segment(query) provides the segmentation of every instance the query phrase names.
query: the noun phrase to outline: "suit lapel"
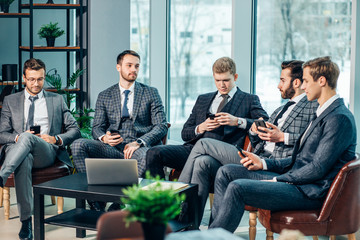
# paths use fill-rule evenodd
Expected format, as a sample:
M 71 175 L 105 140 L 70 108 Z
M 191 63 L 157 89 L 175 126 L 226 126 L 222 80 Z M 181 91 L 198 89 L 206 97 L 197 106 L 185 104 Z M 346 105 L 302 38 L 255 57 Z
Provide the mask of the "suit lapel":
M 226 112 L 234 116 L 235 116 L 236 113 L 245 96 L 242 91 L 238 88 L 237 89 L 237 90 L 233 97 L 227 105 L 225 105 L 224 113 L 225 112 Z M 233 130 L 233 127 L 229 126 L 225 125 L 227 126 L 224 126 L 224 135 L 226 135 L 229 133 Z
M 49 123 L 49 134 L 52 133 L 52 129 L 54 117 L 54 113 L 53 98 L 49 97 L 47 92 L 44 89 L 43 91 L 43 95 L 45 99 L 47 108 Z
M 22 132 L 26 131 L 25 127 L 24 116 L 25 114 L 24 109 L 25 93 L 26 90 L 23 90 L 21 95 L 20 100 L 18 111 L 19 111 L 17 115 L 19 115 L 21 124 L 22 124 L 21 126 Z
M 140 106 L 143 94 L 144 89 L 143 89 L 139 83 L 135 82 L 134 90 L 134 94 L 133 109 L 132 116 L 133 122 L 134 122 L 137 116 Z
M 111 93 L 111 100 L 109 100 L 113 102 L 112 106 L 113 105 L 114 107 L 114 115 L 117 123 L 120 124 L 121 120 L 121 96 L 120 89 L 118 84 L 115 85 L 114 85 L 112 90 Z
M 289 126 L 296 118 L 306 105 L 307 99 L 306 94 L 294 107 L 285 120 L 284 124 L 283 125 L 280 130 L 283 131 L 289 127 Z M 291 120 L 291 121 L 288 120 L 292 119 Z

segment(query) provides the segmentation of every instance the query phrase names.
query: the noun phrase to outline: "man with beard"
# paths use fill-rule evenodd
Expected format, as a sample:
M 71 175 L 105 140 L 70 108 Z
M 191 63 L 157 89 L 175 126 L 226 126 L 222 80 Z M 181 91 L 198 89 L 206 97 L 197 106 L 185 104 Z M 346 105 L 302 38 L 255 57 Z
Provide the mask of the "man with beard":
M 161 144 L 161 139 L 167 134 L 167 124 L 163 105 L 157 89 L 148 86 L 135 81 L 139 70 L 140 62 L 140 56 L 135 52 L 131 50 L 126 50 L 118 55 L 116 68 L 119 73 L 119 82 L 100 93 L 97 100 L 93 124 L 92 135 L 95 140 L 85 139 L 79 139 L 72 144 L 72 150 L 74 163 L 78 172 L 85 172 L 85 158 L 111 158 L 128 159 L 132 158 L 138 160 L 138 170 L 139 176 L 142 176 L 145 170 L 145 158 L 147 150 L 153 146 Z M 93 202 L 88 201 L 91 209 L 103 211 L 105 207 L 105 203 Z M 120 208 L 119 203 L 115 203 L 110 206 L 108 210 L 116 210 Z
M 262 157 L 270 157 L 276 159 L 286 158 L 291 156 L 295 142 L 311 121 L 319 104 L 315 101 L 308 101 L 306 95 L 301 87 L 303 81 L 302 76 L 302 61 L 294 60 L 292 61 L 284 61 L 281 66 L 282 70 L 278 87 L 281 93 L 282 99 L 290 99 L 288 103 L 275 110 L 266 124 L 267 128 L 261 127 L 257 128 L 254 122 L 249 132 L 251 142 L 255 153 Z M 238 149 L 233 145 L 212 139 L 200 139 L 192 150 L 179 179 L 181 181 L 194 183 L 199 185 L 199 215 L 201 218 L 205 206 L 208 194 L 212 189 L 217 170 L 223 165 L 238 162 L 240 165 L 240 158 L 238 154 Z M 187 165 L 193 163 L 192 171 L 187 171 Z

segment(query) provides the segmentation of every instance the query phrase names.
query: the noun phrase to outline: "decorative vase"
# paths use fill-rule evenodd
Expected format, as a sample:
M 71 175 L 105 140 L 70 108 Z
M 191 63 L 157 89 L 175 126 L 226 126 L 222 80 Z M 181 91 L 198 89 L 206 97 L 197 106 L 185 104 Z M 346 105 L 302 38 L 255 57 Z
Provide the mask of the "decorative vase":
M 164 240 L 165 238 L 166 224 L 153 224 L 145 222 L 142 222 L 142 227 L 144 234 L 145 240 Z
M 55 43 L 55 38 L 53 37 L 48 37 L 46 38 L 47 46 L 50 47 L 54 47 Z
M 9 8 L 10 4 L 8 3 L 1 3 L 0 5 L 1 11 L 5 13 L 9 13 Z

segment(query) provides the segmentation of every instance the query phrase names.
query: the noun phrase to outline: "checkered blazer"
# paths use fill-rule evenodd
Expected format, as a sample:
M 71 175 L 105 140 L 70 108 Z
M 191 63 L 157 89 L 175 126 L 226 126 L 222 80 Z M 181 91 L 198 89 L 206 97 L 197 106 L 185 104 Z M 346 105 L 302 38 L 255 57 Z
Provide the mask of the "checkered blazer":
M 134 100 L 132 116 L 132 121 L 133 123 L 131 128 L 121 129 L 121 96 L 118 83 L 101 92 L 98 97 L 96 104 L 95 114 L 93 124 L 92 134 L 94 139 L 96 139 L 105 134 L 108 129 L 120 129 L 120 133 L 126 143 L 133 141 L 138 138 L 142 139 L 148 147 L 161 144 L 161 139 L 167 134 L 167 123 L 161 99 L 156 88 L 150 87 L 141 83 L 135 82 L 134 93 Z
M 271 158 L 280 159 L 292 156 L 293 149 L 296 141 L 303 132 L 307 127 L 316 111 L 318 107 L 317 101 L 308 101 L 305 95 L 294 107 L 286 119 L 284 125 L 279 129 L 283 132 L 289 134 L 289 144 L 285 146 L 284 142 L 280 142 L 276 143 L 273 154 L 272 154 Z M 261 153 L 264 149 L 264 146 L 266 142 L 261 140 L 257 135 L 255 136 L 249 134 L 252 145 L 254 148 L 254 152 L 261 155 Z M 274 123 L 274 121 L 279 112 L 283 109 L 284 105 L 282 105 L 274 111 L 269 120 L 270 123 Z

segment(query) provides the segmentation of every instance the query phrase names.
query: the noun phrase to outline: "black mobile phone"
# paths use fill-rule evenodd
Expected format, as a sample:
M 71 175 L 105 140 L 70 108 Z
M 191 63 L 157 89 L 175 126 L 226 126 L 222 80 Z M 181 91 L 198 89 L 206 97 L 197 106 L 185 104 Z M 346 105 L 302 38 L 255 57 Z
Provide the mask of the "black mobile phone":
M 235 146 L 240 153 L 243 157 L 247 157 L 246 156 L 243 152 L 243 150 L 240 146 L 236 145 Z
M 111 135 L 115 135 L 120 134 L 120 131 L 118 130 L 112 129 L 108 130 L 110 131 Z
M 210 118 L 211 120 L 215 120 L 213 119 L 217 116 L 215 114 L 210 113 L 208 114 L 208 118 Z
M 34 125 L 36 126 L 31 126 L 30 129 L 30 131 L 34 131 L 34 134 L 40 134 L 40 132 L 41 126 L 39 125 Z
M 266 124 L 264 120 L 260 119 L 261 120 L 254 120 L 255 124 L 257 128 L 260 127 L 262 127 L 267 128 Z M 259 131 L 263 132 L 265 131 L 262 131 L 258 129 Z

